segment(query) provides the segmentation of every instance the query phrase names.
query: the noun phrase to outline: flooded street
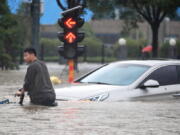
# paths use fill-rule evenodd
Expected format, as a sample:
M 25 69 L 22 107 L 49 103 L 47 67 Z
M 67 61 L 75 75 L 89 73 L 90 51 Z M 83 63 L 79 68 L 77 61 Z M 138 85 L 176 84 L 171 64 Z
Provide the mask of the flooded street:
M 12 102 L 16 102 L 16 103 L 0 105 L 0 135 L 69 135 L 180 135 L 180 100 L 154 101 L 142 102 L 144 101 L 124 102 L 98 102 L 58 102 L 58 107 L 50 107 L 38 106 L 29 104 L 29 100 L 27 95 L 25 99 L 24 106 L 20 106 L 18 103 L 19 99 L 14 97 L 13 95 L 18 89 L 22 87 L 23 81 L 27 66 L 23 64 L 18 71 L 0 71 L 0 99 L 8 98 Z M 61 66 L 57 64 L 53 63 L 48 64 L 48 68 L 51 75 L 60 76 L 63 80 L 67 80 L 67 74 L 65 69 L 63 74 L 62 71 L 65 66 Z M 79 66 L 81 73 L 77 74 L 79 76 L 84 73 L 88 72 L 93 69 L 101 65 L 95 64 L 90 64 L 84 63 Z M 54 87 L 60 87 L 60 85 Z

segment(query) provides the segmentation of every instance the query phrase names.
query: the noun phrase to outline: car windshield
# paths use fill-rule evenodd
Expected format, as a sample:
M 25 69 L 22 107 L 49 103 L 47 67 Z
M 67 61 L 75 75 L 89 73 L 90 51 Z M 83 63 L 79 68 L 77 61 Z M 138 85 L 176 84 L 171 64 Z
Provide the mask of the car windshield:
M 118 85 L 129 85 L 133 83 L 135 81 L 145 72 L 151 67 L 143 65 L 129 64 L 110 64 L 108 65 L 103 67 L 94 72 L 83 78 L 79 80 L 82 83 L 92 83 L 101 84 Z

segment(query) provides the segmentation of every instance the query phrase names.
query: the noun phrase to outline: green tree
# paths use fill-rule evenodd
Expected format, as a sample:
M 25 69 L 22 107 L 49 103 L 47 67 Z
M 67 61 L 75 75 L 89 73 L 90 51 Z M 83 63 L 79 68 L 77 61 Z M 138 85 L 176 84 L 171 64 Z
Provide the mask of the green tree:
M 18 19 L 17 15 L 12 15 L 10 11 L 7 4 L 7 0 L 3 0 L 0 4 L 0 41 L 0 65 L 2 68 L 2 69 L 4 68 L 9 69 L 7 68 L 12 68 L 17 64 L 17 60 L 16 59 L 19 53 L 19 49 L 21 48 L 21 43 L 23 39 L 21 36 L 21 26 L 19 22 L 17 21 Z
M 1 0 L 0 7 L 0 16 L 1 16 L 5 14 L 9 13 L 9 9 L 7 5 L 6 0 Z
M 158 55 L 158 36 L 159 28 L 161 23 L 165 17 L 166 16 L 171 15 L 171 16 L 175 14 L 175 12 L 180 5 L 180 1 L 178 0 L 108 0 L 108 3 L 107 2 L 107 0 L 98 0 L 100 1 L 94 0 L 87 0 L 91 9 L 93 10 L 95 14 L 108 14 L 108 12 L 112 11 L 116 6 L 116 8 L 122 6 L 128 8 L 129 8 L 135 11 L 144 18 L 145 21 L 147 21 L 151 28 L 152 32 L 152 37 L 153 53 L 153 57 L 157 57 Z M 107 8 L 102 7 L 107 4 L 109 3 L 111 3 Z M 99 9 L 104 9 L 101 11 L 99 11 Z
M 93 57 L 94 56 L 99 56 L 101 53 L 101 48 L 103 43 L 102 42 L 102 41 L 97 38 L 92 30 L 92 29 L 89 23 L 85 23 L 82 29 L 83 32 L 84 30 L 86 37 L 85 35 L 85 39 L 79 44 L 85 45 L 87 49 L 87 56 Z

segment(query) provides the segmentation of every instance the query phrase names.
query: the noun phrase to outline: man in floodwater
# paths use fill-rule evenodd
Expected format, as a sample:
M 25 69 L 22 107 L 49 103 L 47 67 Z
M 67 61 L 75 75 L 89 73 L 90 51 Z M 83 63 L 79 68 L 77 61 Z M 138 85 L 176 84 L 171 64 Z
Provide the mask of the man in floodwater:
M 31 103 L 38 105 L 53 106 L 57 105 L 56 104 L 55 101 L 56 97 L 50 78 L 47 67 L 46 67 L 45 63 L 37 59 L 36 53 L 35 49 L 32 48 L 28 48 L 24 50 L 24 61 L 28 63 L 29 65 L 24 81 L 23 89 L 22 90 L 17 92 L 16 95 L 20 95 L 25 93 L 23 92 L 28 92 L 28 94 L 30 97 Z

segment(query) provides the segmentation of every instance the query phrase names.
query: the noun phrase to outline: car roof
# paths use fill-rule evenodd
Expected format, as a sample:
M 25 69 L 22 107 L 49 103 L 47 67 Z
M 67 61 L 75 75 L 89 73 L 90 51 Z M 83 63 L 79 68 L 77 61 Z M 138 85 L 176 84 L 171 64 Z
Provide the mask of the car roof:
M 180 60 L 173 59 L 175 60 L 170 59 L 168 60 L 129 60 L 123 61 L 113 62 L 118 64 L 122 63 L 120 64 L 136 64 L 150 66 L 156 66 L 165 65 L 180 64 Z

